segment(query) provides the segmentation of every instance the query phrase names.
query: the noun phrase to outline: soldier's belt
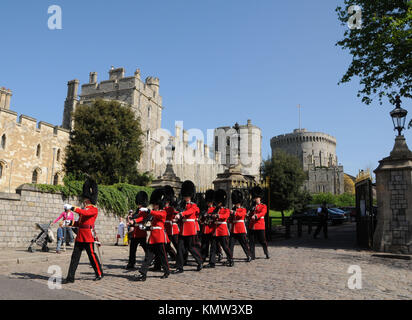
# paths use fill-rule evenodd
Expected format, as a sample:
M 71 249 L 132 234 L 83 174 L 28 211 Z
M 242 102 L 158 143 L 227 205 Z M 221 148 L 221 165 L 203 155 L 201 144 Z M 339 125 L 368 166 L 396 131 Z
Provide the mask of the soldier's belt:
M 226 222 L 217 222 L 217 224 L 222 225 L 224 225 L 228 223 Z
M 233 223 L 237 223 L 244 222 L 244 220 L 237 220 L 233 221 Z
M 164 228 L 158 227 L 152 227 L 152 230 L 161 230 Z
M 196 220 L 194 219 L 184 219 L 181 221 L 186 222 L 196 222 Z

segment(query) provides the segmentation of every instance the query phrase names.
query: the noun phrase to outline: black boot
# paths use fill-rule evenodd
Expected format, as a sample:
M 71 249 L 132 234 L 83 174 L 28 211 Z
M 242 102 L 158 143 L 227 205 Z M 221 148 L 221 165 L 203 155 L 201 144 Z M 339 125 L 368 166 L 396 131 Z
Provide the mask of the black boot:
M 179 274 L 184 272 L 183 268 L 179 268 L 174 271 L 173 270 L 173 274 Z
M 201 271 L 203 268 L 203 264 L 198 264 L 197 269 L 197 271 Z
M 247 261 L 248 263 L 252 261 L 252 259 L 249 255 L 246 259 L 246 263 Z
M 136 275 L 134 276 L 134 280 L 137 281 L 143 282 L 146 281 L 146 275 L 142 274 L 138 275 Z
M 165 272 L 161 278 L 162 279 L 167 279 L 169 277 L 170 273 L 171 272 L 166 272 L 166 274 Z
M 75 281 L 75 279 L 70 278 L 66 278 L 66 279 L 62 281 L 62 284 L 67 284 L 76 282 Z

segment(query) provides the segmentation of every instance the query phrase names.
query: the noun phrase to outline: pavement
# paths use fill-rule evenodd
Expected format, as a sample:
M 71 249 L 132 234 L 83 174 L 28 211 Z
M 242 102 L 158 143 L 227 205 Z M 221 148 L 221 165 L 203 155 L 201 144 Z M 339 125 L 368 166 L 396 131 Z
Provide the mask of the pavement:
M 64 285 L 62 290 L 49 290 L 48 285 L 51 275 L 48 271 L 50 266 L 56 266 L 60 268 L 64 279 L 67 273 L 70 261 L 71 247 L 63 254 L 37 252 L 31 253 L 22 250 L 1 250 L 0 267 L 0 300 L 8 296 L 13 297 L 20 296 L 26 282 L 28 289 L 22 297 L 48 299 L 57 296 L 56 292 L 62 292 L 67 299 L 81 299 L 85 297 L 92 299 L 115 300 L 245 300 L 290 300 L 348 300 L 384 300 L 388 299 L 405 300 L 412 300 L 412 263 L 411 256 L 378 255 L 374 252 L 357 248 L 355 242 L 355 223 L 348 223 L 343 225 L 330 227 L 330 239 L 324 239 L 321 234 L 317 240 L 305 232 L 302 238 L 280 239 L 269 243 L 270 261 L 264 258 L 263 251 L 258 245 L 256 249 L 258 259 L 249 263 L 244 262 L 243 252 L 239 245 L 235 247 L 235 266 L 231 268 L 219 265 L 214 269 L 207 269 L 197 272 L 195 262 L 190 260 L 183 274 L 171 275 L 167 280 L 160 279 L 162 273 L 149 271 L 147 281 L 142 283 L 132 281 L 132 276 L 138 271 L 127 271 L 128 247 L 108 245 L 103 247 L 103 265 L 105 276 L 102 281 L 94 282 L 94 273 L 89 264 L 86 253 L 82 256 L 74 284 Z M 357 271 L 359 288 L 351 289 L 354 265 Z M 144 258 L 143 251 L 139 248 L 137 254 L 137 266 L 140 266 Z M 6 281 L 16 281 L 14 287 Z M 43 288 L 36 291 L 36 285 Z

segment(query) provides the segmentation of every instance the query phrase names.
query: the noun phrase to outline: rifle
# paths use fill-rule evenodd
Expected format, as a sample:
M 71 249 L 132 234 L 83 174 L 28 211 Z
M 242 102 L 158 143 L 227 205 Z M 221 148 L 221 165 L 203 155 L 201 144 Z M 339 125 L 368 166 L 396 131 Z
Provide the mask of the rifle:
M 208 214 L 206 212 L 205 219 L 204 218 L 205 222 L 206 225 L 210 225 L 214 223 L 217 219 L 217 216 L 221 208 L 222 207 L 216 207 L 212 213 Z

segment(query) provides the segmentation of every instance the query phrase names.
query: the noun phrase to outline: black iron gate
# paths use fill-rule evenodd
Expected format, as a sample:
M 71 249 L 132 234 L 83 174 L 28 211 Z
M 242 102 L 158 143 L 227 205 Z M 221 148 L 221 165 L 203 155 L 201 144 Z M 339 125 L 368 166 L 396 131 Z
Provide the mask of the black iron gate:
M 375 228 L 374 209 L 373 205 L 372 182 L 371 178 L 368 178 L 361 181 L 357 182 L 355 186 L 356 192 L 356 221 L 357 239 L 357 243 L 360 247 L 369 248 L 373 248 L 373 236 Z

